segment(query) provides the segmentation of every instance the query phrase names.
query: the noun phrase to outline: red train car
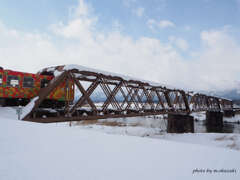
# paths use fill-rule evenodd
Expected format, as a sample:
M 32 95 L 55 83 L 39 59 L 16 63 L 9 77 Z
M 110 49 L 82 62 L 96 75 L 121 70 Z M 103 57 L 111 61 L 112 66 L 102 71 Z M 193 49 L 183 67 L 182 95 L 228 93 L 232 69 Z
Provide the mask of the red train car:
M 55 77 L 52 75 L 45 75 L 28 73 L 9 70 L 5 70 L 0 67 L 0 104 L 3 106 L 7 106 L 26 105 L 32 98 L 37 96 L 41 88 L 47 87 L 48 82 L 49 82 Z M 74 97 L 74 86 L 72 82 L 68 83 L 64 82 L 58 86 L 46 99 L 43 104 L 47 107 L 51 107 L 55 106 L 60 107 L 64 105 L 66 101 L 73 101 Z

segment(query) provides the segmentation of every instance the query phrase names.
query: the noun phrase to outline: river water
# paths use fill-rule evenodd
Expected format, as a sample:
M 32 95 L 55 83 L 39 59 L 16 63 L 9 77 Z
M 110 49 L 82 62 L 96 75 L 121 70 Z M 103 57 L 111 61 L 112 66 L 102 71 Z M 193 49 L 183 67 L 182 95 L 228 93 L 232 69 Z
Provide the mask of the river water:
M 194 124 L 194 129 L 196 133 L 209 133 L 213 132 L 222 133 L 239 133 L 240 135 L 240 124 L 238 123 L 233 123 L 225 122 L 224 121 L 223 126 L 222 128 L 208 129 L 206 125 L 206 121 L 195 121 Z

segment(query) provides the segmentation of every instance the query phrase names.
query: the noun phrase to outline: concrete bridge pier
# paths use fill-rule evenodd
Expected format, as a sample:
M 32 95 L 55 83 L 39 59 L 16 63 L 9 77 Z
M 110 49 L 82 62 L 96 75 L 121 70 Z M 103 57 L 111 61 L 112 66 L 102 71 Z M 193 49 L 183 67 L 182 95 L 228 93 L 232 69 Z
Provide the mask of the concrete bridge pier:
M 235 115 L 235 114 L 234 110 L 224 110 L 224 117 L 234 117 Z
M 194 133 L 194 120 L 193 116 L 191 116 L 185 113 L 179 114 L 181 113 L 169 113 L 168 115 L 168 119 L 167 132 L 170 133 Z
M 223 126 L 223 113 L 219 111 L 207 111 L 206 114 L 206 122 L 207 132 L 222 132 Z

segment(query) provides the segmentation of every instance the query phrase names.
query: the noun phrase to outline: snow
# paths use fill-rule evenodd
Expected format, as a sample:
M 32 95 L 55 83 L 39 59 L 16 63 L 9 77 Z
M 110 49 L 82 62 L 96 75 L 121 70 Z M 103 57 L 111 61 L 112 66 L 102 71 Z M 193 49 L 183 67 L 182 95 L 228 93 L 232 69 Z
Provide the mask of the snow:
M 18 118 L 16 111 L 17 108 L 15 107 L 12 108 L 8 107 L 0 107 L 0 121 L 7 119 L 8 120 L 17 120 L 17 116 Z
M 222 134 L 216 133 L 198 133 L 190 134 L 192 133 L 180 134 L 166 134 L 167 123 L 166 118 L 162 117 L 155 118 L 151 117 L 137 117 L 135 118 L 128 118 L 110 119 L 98 120 L 98 122 L 93 124 L 88 124 L 81 122 L 76 122 L 75 125 L 81 128 L 86 129 L 112 134 L 128 135 L 135 136 L 154 138 L 161 139 L 174 140 L 177 142 L 184 142 L 196 144 L 200 144 L 210 146 L 220 147 L 233 149 L 240 150 L 240 134 L 220 133 Z M 200 130 L 200 132 L 205 132 L 205 131 Z M 201 118 L 200 121 L 204 121 Z M 203 128 L 202 126 L 197 128 Z M 202 115 L 200 113 L 200 118 Z M 196 132 L 199 132 L 197 129 Z
M 22 111 L 21 118 L 23 118 L 29 113 L 30 113 L 35 104 L 35 101 L 38 100 L 39 97 L 37 96 L 32 99 L 31 100 L 25 107 L 23 107 Z
M 193 116 L 195 120 L 201 121 L 205 121 L 206 119 L 206 112 L 204 111 L 200 111 L 202 112 L 195 112 L 191 113 L 191 116 Z
M 142 82 L 149 83 L 150 85 L 157 86 L 167 87 L 173 89 L 178 89 L 178 88 L 171 86 L 159 83 L 154 82 L 141 79 L 128 76 L 116 73 L 105 71 L 93 68 L 91 68 L 84 66 L 73 64 L 69 64 L 64 66 L 63 70 L 69 70 L 76 69 L 80 71 L 86 71 L 93 72 L 106 75 L 109 76 L 117 76 L 122 78 L 128 81 L 129 80 L 141 81 Z M 43 70 L 47 70 L 49 72 L 54 72 L 54 75 L 60 76 L 58 75 L 62 72 L 61 71 L 55 70 L 54 67 L 50 67 L 48 68 L 44 68 L 44 69 L 39 71 L 38 73 L 42 72 Z
M 61 75 L 63 73 L 61 72 L 56 70 L 55 72 L 54 70 L 54 76 L 55 78 Z
M 154 118 L 152 117 L 136 117 L 128 118 L 106 119 L 98 120 L 95 124 L 83 122 L 75 122 L 72 124 L 82 129 L 86 129 L 91 130 L 102 132 L 110 134 L 128 135 L 132 136 L 149 137 L 154 136 L 154 135 L 163 133 L 166 129 L 167 125 L 165 120 L 164 122 L 163 116 L 158 116 Z
M 240 135 L 236 134 L 228 134 L 224 133 L 220 134 L 216 133 L 197 133 L 193 134 L 189 133 L 184 133 L 186 134 L 166 134 L 159 136 L 159 135 L 154 137 L 157 138 L 174 141 L 177 142 L 182 142 L 194 144 L 198 144 L 217 147 L 223 147 L 238 150 L 240 151 Z
M 240 114 L 237 114 L 233 117 L 224 117 L 224 122 L 238 123 L 240 123 Z
M 104 126 L 94 124 L 95 128 L 86 128 L 88 126 L 66 126 L 68 123 L 56 124 L 43 124 L 21 121 L 17 120 L 17 116 L 14 108 L 4 108 L 0 107 L 0 179 L 7 180 L 51 180 L 55 179 L 60 180 L 77 180 L 82 179 L 115 180 L 132 179 L 141 180 L 149 179 L 153 180 L 164 179 L 214 179 L 218 180 L 225 179 L 239 179 L 240 177 L 239 135 L 235 134 L 160 134 L 153 132 L 154 136 L 146 136 L 142 137 L 130 136 L 126 133 L 122 132 L 114 133 L 119 127 L 109 127 L 113 133 L 108 133 Z M 149 118 L 141 119 L 138 123 L 137 118 L 133 119 L 126 118 L 118 121 L 121 122 L 126 121 L 129 126 L 125 127 L 131 132 L 141 132 L 148 127 L 157 128 L 159 124 Z M 234 173 L 225 173 L 221 172 L 215 173 L 204 173 L 196 172 L 196 168 L 200 170 L 229 170 L 233 169 Z M 159 121 L 165 117 L 159 116 L 155 121 Z M 96 128 L 103 128 L 102 132 Z M 133 128 L 136 123 L 140 125 Z
M 70 65 L 65 65 L 64 69 L 63 70 L 79 69 L 77 70 L 82 71 L 86 71 L 95 72 L 101 74 L 103 74 L 109 76 L 116 76 L 121 77 L 126 80 L 133 80 L 145 82 L 152 84 L 150 85 L 160 86 L 164 86 L 162 87 L 166 86 L 166 85 L 158 83 L 153 82 L 140 79 L 135 78 L 128 76 L 115 73 L 106 71 L 99 70 L 94 68 L 91 68 L 79 65 L 73 64 L 68 64 Z
M 240 105 L 234 104 L 233 103 L 233 108 L 240 108 Z
M 124 118 L 110 119 L 112 118 L 106 119 L 102 119 L 98 121 L 101 122 L 112 122 L 123 123 L 127 125 L 137 126 L 154 127 L 160 127 L 163 119 L 164 119 L 168 116 L 166 115 L 158 115 L 156 116 L 140 117 Z

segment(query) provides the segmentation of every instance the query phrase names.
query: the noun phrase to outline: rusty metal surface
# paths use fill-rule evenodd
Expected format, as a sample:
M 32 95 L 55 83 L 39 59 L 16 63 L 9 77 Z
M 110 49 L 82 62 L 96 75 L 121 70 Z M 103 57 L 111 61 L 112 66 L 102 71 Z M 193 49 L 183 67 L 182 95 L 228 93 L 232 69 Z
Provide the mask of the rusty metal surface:
M 200 111 L 208 111 L 206 110 L 219 111 L 233 109 L 233 104 L 231 100 L 221 98 L 212 96 L 208 96 L 203 94 L 186 92 L 179 89 L 172 89 L 160 86 L 155 86 L 146 82 L 130 79 L 125 79 L 119 76 L 114 76 L 96 72 L 84 70 L 72 69 L 64 70 L 63 66 L 57 66 L 55 69 L 62 72 L 59 76 L 55 77 L 45 88 L 40 91 L 38 100 L 36 102 L 30 113 L 25 116 L 23 120 L 38 122 L 61 122 L 68 121 L 87 120 L 111 118 L 128 117 L 154 115 L 163 114 L 171 112 L 181 113 L 188 113 Z M 39 107 L 42 101 L 62 82 L 67 80 L 73 82 L 81 94 L 74 104 L 66 103 L 64 110 L 55 110 L 55 113 L 43 112 L 39 113 Z M 96 107 L 96 103 L 91 98 L 91 96 L 97 88 L 100 88 L 106 96 L 106 100 L 102 102 L 101 107 Z M 84 88 L 83 82 L 91 83 L 88 88 Z M 120 96 L 122 98 L 116 98 L 116 95 Z M 88 108 L 86 110 L 86 104 Z

